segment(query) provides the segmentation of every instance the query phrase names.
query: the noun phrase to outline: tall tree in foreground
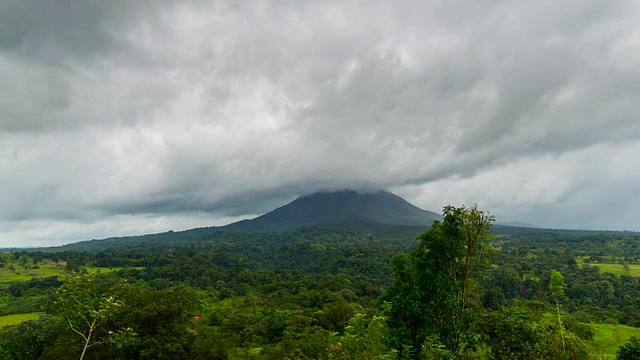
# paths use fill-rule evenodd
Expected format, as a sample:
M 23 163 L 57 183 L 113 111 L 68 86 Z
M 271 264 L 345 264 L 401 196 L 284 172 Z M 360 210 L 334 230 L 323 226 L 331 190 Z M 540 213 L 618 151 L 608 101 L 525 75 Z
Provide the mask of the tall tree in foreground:
M 567 351 L 566 350 L 563 326 L 561 319 L 560 310 L 560 305 L 559 301 L 564 295 L 564 288 L 566 285 L 564 282 L 564 278 L 560 272 L 556 270 L 552 270 L 550 278 L 550 291 L 555 301 L 556 306 L 559 329 L 562 343 L 563 352 Z
M 122 302 L 116 299 L 112 296 L 107 296 L 100 291 L 99 287 L 95 285 L 87 275 L 78 275 L 66 279 L 64 284 L 58 291 L 58 310 L 59 314 L 67 324 L 70 330 L 82 338 L 82 351 L 80 355 L 80 360 L 84 359 L 89 348 L 98 344 L 102 344 L 107 341 L 106 334 L 100 331 L 105 323 L 115 312 L 116 308 L 121 306 Z
M 391 345 L 417 359 L 431 355 L 454 358 L 459 358 L 465 349 L 472 348 L 477 339 L 472 327 L 474 316 L 470 301 L 475 288 L 474 280 L 488 267 L 490 257 L 494 252 L 490 243 L 493 237 L 490 228 L 496 217 L 478 210 L 476 206 L 470 208 L 447 206 L 443 210 L 443 220 L 434 222 L 430 229 L 419 237 L 420 245 L 409 254 L 408 258 L 401 254 L 395 257 L 392 262 L 394 282 L 381 297 L 381 301 L 390 303 L 389 320 Z

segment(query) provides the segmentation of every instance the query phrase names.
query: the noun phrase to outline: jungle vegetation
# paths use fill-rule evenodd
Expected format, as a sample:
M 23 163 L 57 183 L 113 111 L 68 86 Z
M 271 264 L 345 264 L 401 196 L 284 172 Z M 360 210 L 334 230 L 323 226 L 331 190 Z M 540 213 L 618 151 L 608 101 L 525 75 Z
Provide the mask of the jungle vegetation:
M 279 232 L 251 232 L 231 231 L 203 232 L 184 241 L 134 242 L 93 251 L 13 251 L 0 256 L 0 359 L 497 359 L 574 359 L 607 358 L 632 359 L 640 350 L 640 276 L 640 235 L 632 233 L 581 232 L 491 227 L 494 217 L 474 207 L 445 207 L 443 219 L 410 238 L 413 228 L 374 233 L 316 227 Z M 601 329 L 625 329 L 612 350 L 598 340 Z M 2 324 L 9 317 L 21 320 Z

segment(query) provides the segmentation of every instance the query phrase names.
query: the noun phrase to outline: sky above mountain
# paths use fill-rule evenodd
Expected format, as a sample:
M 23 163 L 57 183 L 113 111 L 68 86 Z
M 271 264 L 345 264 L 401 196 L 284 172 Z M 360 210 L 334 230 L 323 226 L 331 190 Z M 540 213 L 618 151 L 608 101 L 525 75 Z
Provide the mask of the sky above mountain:
M 640 230 L 640 118 L 640 3 L 631 1 L 273 1 L 39 1 L 5 0 L 0 5 L 0 246 L 44 246 L 88 239 L 226 224 L 235 220 L 257 216 L 302 195 L 325 189 L 387 189 L 426 210 L 438 211 L 445 205 L 478 204 L 503 222 L 520 221 L 547 227 L 593 229 Z

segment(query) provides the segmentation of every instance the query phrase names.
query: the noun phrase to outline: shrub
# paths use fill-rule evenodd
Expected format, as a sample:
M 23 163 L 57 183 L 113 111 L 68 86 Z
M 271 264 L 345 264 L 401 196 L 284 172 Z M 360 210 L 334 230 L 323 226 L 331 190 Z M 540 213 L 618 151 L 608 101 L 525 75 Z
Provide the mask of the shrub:
M 636 336 L 632 336 L 628 342 L 618 348 L 616 360 L 635 360 L 640 359 L 640 340 Z

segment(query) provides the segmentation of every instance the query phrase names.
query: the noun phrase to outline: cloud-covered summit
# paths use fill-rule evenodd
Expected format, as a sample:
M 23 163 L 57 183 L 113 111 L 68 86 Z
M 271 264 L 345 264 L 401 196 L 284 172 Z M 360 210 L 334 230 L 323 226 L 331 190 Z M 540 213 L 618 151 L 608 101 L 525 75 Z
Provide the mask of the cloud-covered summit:
M 501 221 L 525 221 L 543 226 L 640 230 L 637 221 L 640 207 L 632 201 L 640 191 L 635 157 L 640 153 L 640 125 L 635 104 L 640 103 L 640 7 L 632 1 L 511 2 L 317 1 L 276 2 L 196 1 L 7 1 L 0 4 L 0 150 L 0 184 L 4 195 L 0 207 L 0 238 L 3 245 L 38 245 L 82 239 L 220 224 L 266 212 L 300 195 L 321 189 L 386 188 L 423 208 L 438 212 L 444 204 L 477 203 L 495 213 Z

